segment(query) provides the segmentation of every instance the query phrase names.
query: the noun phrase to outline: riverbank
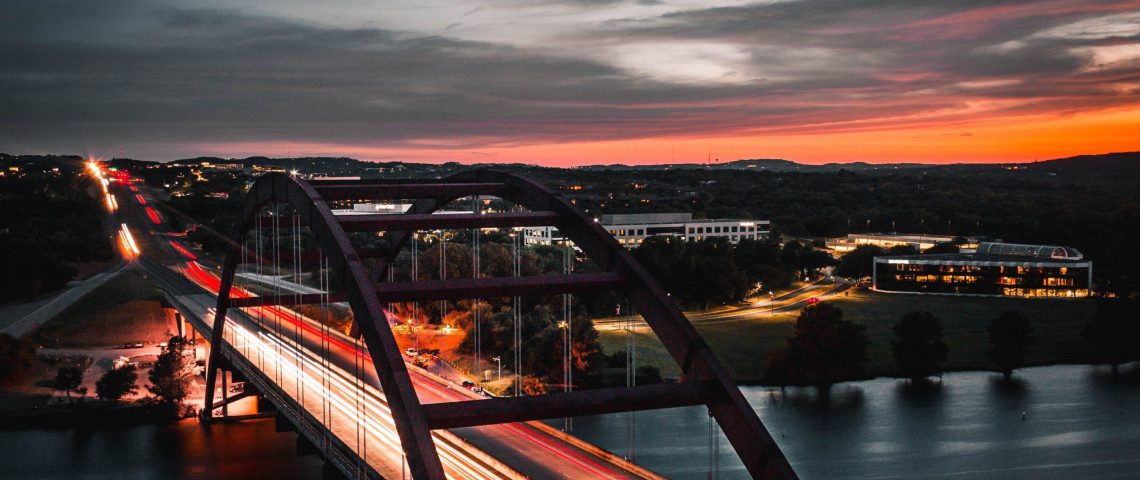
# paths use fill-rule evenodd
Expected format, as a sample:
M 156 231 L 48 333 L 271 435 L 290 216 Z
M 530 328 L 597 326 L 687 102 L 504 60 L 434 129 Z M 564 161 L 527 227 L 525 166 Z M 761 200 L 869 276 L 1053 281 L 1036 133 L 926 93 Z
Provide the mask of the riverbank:
M 1083 337 L 1084 326 L 1095 309 L 1095 300 L 1051 300 L 887 294 L 852 288 L 849 294 L 828 300 L 844 311 L 844 318 L 865 326 L 868 342 L 867 378 L 901 376 L 890 348 L 894 338 L 893 327 L 905 313 L 916 310 L 930 310 L 942 323 L 949 356 L 942 364 L 945 371 L 990 371 L 993 367 L 986 355 L 989 345 L 986 327 L 1005 310 L 1019 310 L 1033 321 L 1035 343 L 1027 350 L 1027 366 L 1081 364 L 1089 362 L 1090 347 Z M 704 319 L 694 325 L 735 379 L 741 384 L 761 385 L 766 371 L 768 352 L 784 347 L 793 330 L 799 312 L 777 313 L 773 315 L 730 318 L 723 321 Z M 633 331 L 638 364 L 658 367 L 664 377 L 676 377 L 681 372 L 661 344 L 646 327 Z M 599 331 L 599 339 L 606 353 L 626 349 L 628 333 L 620 330 Z

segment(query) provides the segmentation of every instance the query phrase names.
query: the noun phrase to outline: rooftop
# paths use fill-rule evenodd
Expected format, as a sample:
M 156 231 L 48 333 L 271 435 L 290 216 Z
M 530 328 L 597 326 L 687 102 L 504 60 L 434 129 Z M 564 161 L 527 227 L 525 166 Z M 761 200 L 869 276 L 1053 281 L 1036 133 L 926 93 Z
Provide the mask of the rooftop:
M 915 261 L 925 263 L 950 262 L 988 262 L 1021 263 L 1072 263 L 1084 260 L 1084 255 L 1075 248 L 1051 245 L 1035 245 L 982 242 L 974 252 L 938 254 L 890 256 L 876 257 L 876 261 L 883 260 L 887 262 Z

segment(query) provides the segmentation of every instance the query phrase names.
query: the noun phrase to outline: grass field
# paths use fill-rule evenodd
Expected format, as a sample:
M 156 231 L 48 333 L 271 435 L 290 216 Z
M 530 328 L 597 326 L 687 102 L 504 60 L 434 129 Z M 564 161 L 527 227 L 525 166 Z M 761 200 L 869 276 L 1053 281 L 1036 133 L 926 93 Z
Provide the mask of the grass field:
M 162 307 L 163 294 L 138 272 L 133 270 L 125 270 L 77 301 L 50 321 L 28 335 L 39 345 L 52 347 L 75 346 L 98 346 L 117 345 L 127 342 L 142 342 L 155 343 L 168 340 L 177 330 L 173 320 Z
M 1085 323 L 1092 315 L 1096 303 L 1090 300 L 1034 300 L 1007 298 L 981 298 L 877 293 L 863 290 L 852 290 L 851 295 L 830 300 L 843 311 L 845 318 L 865 326 L 869 342 L 867 372 L 873 376 L 891 376 L 897 373 L 891 349 L 893 326 L 905 313 L 916 310 L 928 310 L 941 320 L 949 353 L 943 365 L 945 370 L 983 370 L 991 368 L 985 353 L 989 347 L 986 329 L 990 321 L 1006 310 L 1018 310 L 1033 320 L 1035 343 L 1029 350 L 1029 364 L 1083 363 L 1087 358 L 1089 347 L 1082 334 Z M 763 378 L 766 353 L 783 346 L 786 338 L 792 333 L 796 315 L 790 314 L 766 318 L 697 325 L 698 330 L 735 378 L 742 383 L 757 383 Z M 666 377 L 676 376 L 679 371 L 658 340 L 646 328 L 635 332 L 638 364 L 658 366 Z M 607 353 L 623 350 L 626 344 L 626 333 L 619 331 L 601 331 L 601 342 Z

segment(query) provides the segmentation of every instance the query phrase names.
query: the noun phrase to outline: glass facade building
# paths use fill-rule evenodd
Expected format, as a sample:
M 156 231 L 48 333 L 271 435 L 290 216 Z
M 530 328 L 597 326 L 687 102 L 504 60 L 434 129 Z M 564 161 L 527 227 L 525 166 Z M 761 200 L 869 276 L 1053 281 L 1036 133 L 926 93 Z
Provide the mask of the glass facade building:
M 972 253 L 894 256 L 875 257 L 872 279 L 876 291 L 960 295 L 973 295 L 1039 298 L 1065 298 L 1088 297 L 1091 289 L 1092 263 L 1085 260 L 1080 252 L 1069 247 L 994 243 L 985 242 L 978 245 L 977 251 Z

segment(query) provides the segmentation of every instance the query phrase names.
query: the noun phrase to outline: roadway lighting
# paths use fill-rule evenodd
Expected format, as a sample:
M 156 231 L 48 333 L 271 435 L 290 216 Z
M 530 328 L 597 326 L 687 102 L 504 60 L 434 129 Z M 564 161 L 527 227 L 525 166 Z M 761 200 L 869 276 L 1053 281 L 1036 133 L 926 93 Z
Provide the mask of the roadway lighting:
M 300 172 L 296 169 L 292 169 L 291 171 L 290 169 L 290 175 L 295 177 Z
M 769 291 L 770 299 L 770 315 L 774 315 L 774 291 Z
M 501 380 L 501 357 L 497 356 L 493 357 L 492 356 L 492 360 L 496 361 L 498 365 L 497 376 L 497 381 Z

